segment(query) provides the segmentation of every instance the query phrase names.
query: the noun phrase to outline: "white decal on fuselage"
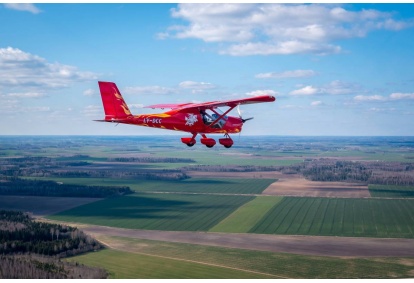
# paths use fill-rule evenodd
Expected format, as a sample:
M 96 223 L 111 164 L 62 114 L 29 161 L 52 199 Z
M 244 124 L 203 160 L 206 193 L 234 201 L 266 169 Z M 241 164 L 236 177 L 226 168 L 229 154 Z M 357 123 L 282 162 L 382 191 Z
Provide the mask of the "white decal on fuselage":
M 192 126 L 198 121 L 197 116 L 197 115 L 191 113 L 190 112 L 186 118 L 185 116 L 186 124 L 184 125 Z

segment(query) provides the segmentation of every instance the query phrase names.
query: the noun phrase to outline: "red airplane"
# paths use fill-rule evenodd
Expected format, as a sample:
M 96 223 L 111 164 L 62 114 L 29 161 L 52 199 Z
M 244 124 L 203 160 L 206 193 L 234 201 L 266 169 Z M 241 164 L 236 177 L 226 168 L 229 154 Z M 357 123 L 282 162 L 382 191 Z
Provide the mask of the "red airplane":
M 219 139 L 219 143 L 228 149 L 233 145 L 233 141 L 228 134 L 240 133 L 245 122 L 253 118 L 242 119 L 238 105 L 268 102 L 272 102 L 276 100 L 274 96 L 266 95 L 249 98 L 224 101 L 217 101 L 201 103 L 169 104 L 162 104 L 147 106 L 146 108 L 167 108 L 172 109 L 164 113 L 152 114 L 132 115 L 115 83 L 111 82 L 98 82 L 102 99 L 106 119 L 94 121 L 128 124 L 180 131 L 192 133 L 192 137 L 187 137 L 181 138 L 182 142 L 191 148 L 196 142 L 195 138 L 199 133 L 201 136 L 200 142 L 210 148 L 216 144 L 215 140 L 206 136 L 206 134 L 215 134 L 219 133 L 224 134 L 224 138 Z M 238 107 L 239 117 L 226 116 L 234 107 Z M 229 108 L 223 113 L 218 107 L 227 107 Z

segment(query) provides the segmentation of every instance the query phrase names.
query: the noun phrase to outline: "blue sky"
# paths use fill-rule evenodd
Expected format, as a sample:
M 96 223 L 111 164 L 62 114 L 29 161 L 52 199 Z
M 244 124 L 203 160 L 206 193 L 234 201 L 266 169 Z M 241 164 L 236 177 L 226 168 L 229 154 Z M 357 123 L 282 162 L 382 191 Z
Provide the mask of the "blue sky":
M 97 80 L 116 82 L 133 114 L 148 113 L 154 110 L 142 109 L 143 105 L 163 103 L 197 102 L 246 97 L 268 93 L 277 97 L 277 102 L 244 106 L 242 110 L 245 117 L 256 117 L 244 125 L 243 135 L 414 135 L 414 4 L 314 4 L 308 5 L 288 4 L 15 4 L 0 4 L 0 88 L 1 134 L 18 135 L 58 135 L 63 134 L 92 135 L 138 135 L 187 134 L 156 129 L 123 125 L 116 126 L 91 121 L 104 117 Z

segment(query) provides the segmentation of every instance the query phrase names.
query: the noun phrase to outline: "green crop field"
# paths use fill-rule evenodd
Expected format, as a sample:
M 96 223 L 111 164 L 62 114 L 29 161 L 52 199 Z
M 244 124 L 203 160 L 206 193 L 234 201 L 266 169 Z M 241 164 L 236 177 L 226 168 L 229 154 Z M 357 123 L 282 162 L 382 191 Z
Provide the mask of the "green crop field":
M 253 228 L 260 219 L 265 216 L 270 209 L 283 199 L 283 197 L 261 196 L 256 197 L 256 198 L 240 207 L 230 215 L 215 226 L 209 230 L 212 232 L 217 232 L 240 233 L 246 233 Z
M 64 197 L 33 196 L 12 196 L 2 195 L 0 198 L 0 209 L 5 210 L 19 210 L 32 213 L 37 216 L 40 216 L 52 214 L 69 209 L 74 207 L 101 200 L 102 199 L 96 198 L 86 198 Z
M 260 277 L 260 273 L 272 275 L 276 278 L 382 278 L 411 278 L 414 264 L 414 258 L 343 258 L 299 255 L 209 246 L 136 239 L 104 236 L 103 240 L 110 243 L 119 249 L 130 252 L 126 253 L 111 251 L 106 251 L 86 254 L 69 259 L 86 264 L 103 267 L 109 270 L 112 278 L 184 278 L 247 278 Z M 211 269 L 211 264 L 224 267 L 221 269 Z M 154 255 L 159 257 L 146 257 L 140 254 Z M 188 261 L 197 262 L 193 265 L 187 265 Z M 238 269 L 234 275 L 234 269 Z M 176 270 L 171 270 L 172 266 Z M 164 258 L 168 258 L 167 262 Z
M 405 186 L 385 185 L 369 185 L 369 191 L 372 197 L 378 197 L 397 198 L 414 198 L 414 186 Z
M 56 220 L 135 229 L 183 231 L 204 231 L 273 234 L 310 235 L 369 237 L 397 237 L 414 238 L 414 199 L 350 199 L 328 198 L 304 198 L 286 197 L 282 198 L 266 196 L 256 198 L 248 196 L 233 195 L 220 195 L 160 193 L 150 194 L 138 193 L 134 195 L 107 199 L 88 204 L 55 214 L 49 217 Z
M 260 194 L 271 184 L 277 180 L 275 179 L 258 179 L 214 178 L 193 178 L 180 181 L 145 180 L 98 178 L 72 178 L 52 177 L 42 178 L 36 177 L 31 179 L 52 180 L 69 184 L 95 185 L 110 186 L 128 186 L 133 190 L 137 192 L 182 192 L 205 193 L 247 194 Z
M 226 217 L 243 204 L 253 199 L 253 197 L 246 196 L 206 195 L 180 194 L 160 194 L 138 194 L 108 199 L 77 207 L 48 217 L 51 219 L 62 221 L 75 222 L 124 228 L 158 230 L 187 231 L 207 231 Z
M 192 178 L 181 181 L 171 182 L 159 182 L 156 184 L 149 181 L 144 182 L 140 190 L 143 191 L 149 191 L 170 192 L 182 192 L 205 193 L 215 193 L 238 194 L 260 194 L 271 184 L 277 180 L 275 179 L 244 179 L 222 178 Z
M 394 199 L 348 199 L 326 198 L 301 198 L 285 197 L 282 201 L 274 206 L 249 232 L 255 233 L 274 234 L 289 234 L 312 235 L 368 237 L 395 237 L 399 238 L 403 237 L 410 238 L 414 238 L 414 200 Z
M 237 270 L 225 267 L 214 266 L 180 260 L 140 254 L 111 250 L 105 250 L 97 252 L 90 253 L 68 259 L 68 261 L 73 261 L 90 266 L 96 266 L 106 269 L 110 275 L 109 278 L 126 279 L 192 279 L 196 278 L 201 279 L 248 279 L 275 278 L 273 277 L 255 273 Z

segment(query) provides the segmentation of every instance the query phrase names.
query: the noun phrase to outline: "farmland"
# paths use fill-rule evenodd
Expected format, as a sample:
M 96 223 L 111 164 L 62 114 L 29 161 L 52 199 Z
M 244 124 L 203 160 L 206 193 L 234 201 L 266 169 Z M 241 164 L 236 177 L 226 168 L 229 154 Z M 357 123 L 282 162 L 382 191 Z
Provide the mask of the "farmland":
M 382 185 L 371 185 L 370 184 L 369 189 L 371 196 L 375 197 L 396 198 L 414 198 L 414 186 L 404 186 Z
M 258 233 L 283 234 L 317 235 L 336 236 L 367 237 L 401 237 L 414 238 L 414 233 L 413 225 L 414 217 L 414 201 L 410 200 L 352 199 L 324 198 L 285 198 L 270 210 L 249 232 Z
M 1 196 L 0 208 L 19 209 L 44 216 L 51 222 L 67 222 L 76 223 L 104 242 L 108 242 L 108 250 L 84 255 L 72 259 L 86 264 L 107 268 L 111 278 L 388 278 L 404 278 L 412 276 L 412 250 L 414 235 L 414 142 L 413 138 L 317 137 L 246 137 L 229 150 L 219 147 L 207 149 L 198 144 L 191 148 L 183 147 L 175 137 L 0 137 L 0 181 L 5 187 L 12 178 L 55 182 L 52 186 L 62 189 L 70 185 L 113 187 L 129 187 L 133 194 L 102 199 L 79 199 L 68 197 Z M 269 244 L 278 243 L 294 254 L 282 254 L 278 251 L 264 252 L 260 247 L 265 236 Z M 387 245 L 387 252 L 380 254 L 373 251 L 377 238 L 396 245 Z M 151 241 L 147 238 L 134 238 L 134 231 L 159 235 L 161 241 Z M 347 255 L 346 250 L 365 251 L 373 258 L 365 258 L 358 252 L 353 259 L 338 258 Z M 115 238 L 106 236 L 99 228 L 118 229 L 115 235 L 129 238 Z M 187 237 L 200 240 L 186 244 L 178 233 L 189 233 Z M 246 242 L 231 242 L 239 236 L 246 236 Z M 303 247 L 303 254 L 297 246 Z
M 171 278 L 178 279 L 190 279 L 216 278 L 225 279 L 243 279 L 248 278 L 253 279 L 270 278 L 274 278 L 273 276 L 244 271 L 236 270 L 227 267 L 214 266 L 179 260 L 148 255 L 130 253 L 122 251 L 110 250 L 106 250 L 90 254 L 74 257 L 72 260 L 89 266 L 102 267 L 109 271 L 110 278 L 125 279 L 132 279 L 136 278 L 149 279 L 167 279 Z
M 401 199 L 348 199 L 330 198 L 258 197 L 194 194 L 138 194 L 95 202 L 64 211 L 49 217 L 56 220 L 133 229 L 164 230 L 177 231 L 200 231 L 271 234 L 340 236 L 355 237 L 414 238 L 414 230 L 412 225 L 414 218 L 414 201 Z
M 117 227 L 135 229 L 165 230 L 184 231 L 206 231 L 218 223 L 240 206 L 253 199 L 253 197 L 243 196 L 207 195 L 179 194 L 134 194 L 136 195 L 108 199 L 81 206 L 50 216 L 49 218 L 60 221 L 75 222 Z
M 146 180 L 142 180 L 98 178 L 70 178 L 55 177 L 51 178 L 35 178 L 43 180 L 43 179 L 52 180 L 66 184 L 75 184 L 92 185 L 109 186 L 113 185 L 124 186 L 128 186 L 133 190 L 137 192 L 172 192 L 195 193 L 212 193 L 235 194 L 260 194 L 271 184 L 277 180 L 275 179 L 263 179 L 241 178 L 237 179 L 233 178 L 193 178 L 181 181 Z
M 255 272 L 257 277 L 261 275 L 265 278 L 370 278 L 390 278 L 409 277 L 411 270 L 410 264 L 414 263 L 412 258 L 402 261 L 395 258 L 340 258 L 313 256 L 306 256 L 290 254 L 227 248 L 199 245 L 177 243 L 106 236 L 102 235 L 99 239 L 113 249 L 123 253 L 110 253 L 106 251 L 77 257 L 72 259 L 85 264 L 107 267 L 114 278 L 147 278 L 147 271 L 136 267 L 141 265 L 137 261 L 145 257 L 162 257 L 160 258 L 152 258 L 147 265 L 140 263 L 155 273 L 152 278 L 164 275 L 164 278 L 181 278 L 182 270 L 178 273 L 171 273 L 170 266 L 178 267 L 183 261 L 190 262 L 197 265 L 185 270 L 186 278 L 201 278 L 194 274 L 193 268 L 197 267 L 196 272 L 203 269 L 199 267 L 204 265 L 207 270 L 212 265 L 237 270 L 242 277 L 231 272 L 203 274 L 204 278 L 240 278 L 254 278 Z M 177 264 L 170 264 L 158 271 L 153 271 L 154 266 L 158 266 L 164 257 Z M 102 262 L 99 257 L 103 258 Z

